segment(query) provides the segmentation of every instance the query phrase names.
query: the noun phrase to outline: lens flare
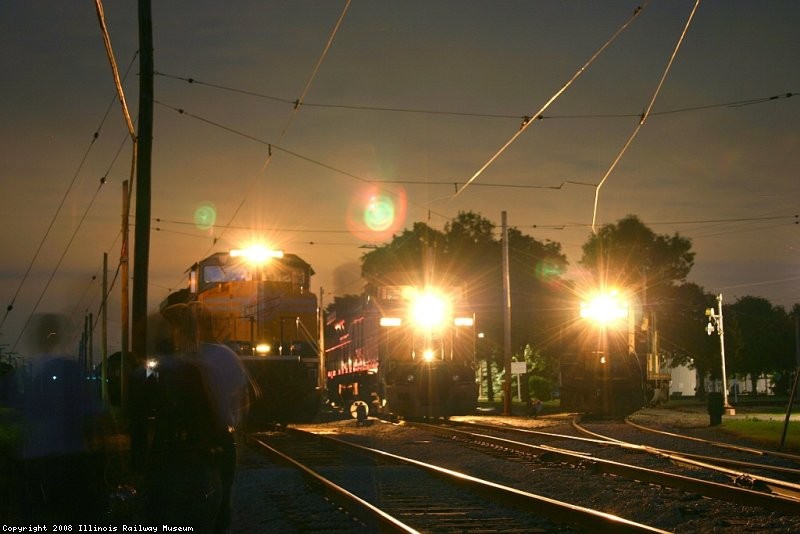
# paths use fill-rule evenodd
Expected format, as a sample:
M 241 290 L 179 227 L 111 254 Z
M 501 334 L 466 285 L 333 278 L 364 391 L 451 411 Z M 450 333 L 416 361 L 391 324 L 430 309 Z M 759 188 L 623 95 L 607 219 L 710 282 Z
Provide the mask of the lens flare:
M 197 228 L 201 230 L 209 230 L 215 225 L 217 213 L 215 205 L 211 202 L 206 201 L 202 203 L 195 209 L 194 216 L 194 221 Z
M 364 212 L 364 223 L 371 231 L 382 232 L 388 229 L 393 224 L 395 212 L 393 200 L 385 195 L 376 195 L 371 198 Z
M 347 216 L 348 229 L 356 236 L 364 241 L 373 242 L 383 241 L 390 238 L 394 232 L 398 231 L 405 224 L 406 208 L 406 199 L 405 192 L 401 190 L 396 193 L 391 193 L 380 191 L 375 187 L 361 192 L 351 201 Z

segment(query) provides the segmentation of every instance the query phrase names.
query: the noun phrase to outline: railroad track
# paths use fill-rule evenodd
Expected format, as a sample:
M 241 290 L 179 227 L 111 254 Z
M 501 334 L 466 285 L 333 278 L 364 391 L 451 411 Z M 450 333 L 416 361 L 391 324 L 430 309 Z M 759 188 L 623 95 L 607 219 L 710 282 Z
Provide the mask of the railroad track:
M 316 488 L 328 500 L 345 510 L 351 526 L 359 525 L 369 530 L 406 532 L 425 531 L 485 531 L 488 527 L 495 531 L 567 531 L 664 532 L 658 529 L 593 509 L 563 502 L 404 456 L 322 435 L 289 428 L 285 433 L 254 434 L 249 437 L 249 443 L 301 473 L 309 487 Z
M 590 432 L 574 423 L 574 427 L 592 436 L 591 438 L 512 427 L 471 423 L 452 424 L 446 425 L 416 425 L 441 435 L 453 436 L 471 443 L 537 458 L 543 461 L 563 463 L 589 470 L 594 473 L 614 475 L 649 484 L 655 484 L 743 505 L 754 506 L 788 515 L 800 515 L 800 487 L 796 483 L 779 480 L 730 469 L 707 462 L 678 453 L 618 440 Z M 598 457 L 596 452 L 590 452 L 592 448 L 599 449 L 612 447 L 626 450 L 632 453 L 649 453 L 673 463 L 686 465 L 692 467 L 683 474 Z M 559 440 L 581 445 L 580 450 L 515 440 L 490 434 L 486 432 L 503 433 L 543 441 Z M 695 477 L 695 468 L 711 469 L 726 476 L 732 483 L 726 484 Z M 751 467 L 766 469 L 771 467 L 759 464 Z
M 631 447 L 649 454 L 665 458 L 675 463 L 716 472 L 728 477 L 733 484 L 791 498 L 800 502 L 800 486 L 797 482 L 800 478 L 800 468 L 761 462 L 748 461 L 714 455 L 697 454 L 677 451 L 621 440 L 609 435 L 592 431 L 574 421 L 573 425 L 580 433 L 623 447 Z M 721 447 L 729 451 L 748 454 L 756 454 L 762 457 L 773 455 L 772 451 L 760 450 L 749 447 L 704 440 L 697 440 L 711 447 Z M 672 438 L 696 440 L 698 438 L 671 433 L 663 433 Z M 800 461 L 800 457 L 782 454 L 783 459 L 792 458 Z M 785 477 L 780 479 L 760 473 L 772 473 Z
M 626 424 L 632 427 L 642 431 L 703 444 L 722 449 L 746 453 L 766 458 L 778 458 L 792 461 L 800 466 L 800 455 L 751 447 L 716 441 L 704 439 L 696 437 L 649 427 L 634 422 L 626 418 Z

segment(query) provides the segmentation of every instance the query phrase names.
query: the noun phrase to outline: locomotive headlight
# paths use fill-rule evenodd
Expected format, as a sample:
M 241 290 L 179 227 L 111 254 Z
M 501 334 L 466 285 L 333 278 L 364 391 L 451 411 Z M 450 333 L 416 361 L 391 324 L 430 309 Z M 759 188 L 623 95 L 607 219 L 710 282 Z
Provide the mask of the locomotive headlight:
M 379 321 L 380 326 L 385 327 L 394 327 L 401 326 L 402 322 L 399 317 L 381 317 Z
M 417 295 L 412 299 L 410 311 L 411 319 L 417 327 L 431 330 L 441 327 L 444 323 L 450 311 L 448 304 L 443 296 L 430 292 L 425 292 Z
M 270 347 L 272 346 L 267 343 L 258 343 L 255 348 L 257 354 L 261 356 L 265 356 L 271 353 L 272 348 Z
M 253 245 L 245 249 L 235 249 L 230 251 L 229 254 L 232 257 L 241 257 L 252 263 L 257 264 L 264 263 L 271 258 L 279 258 L 283 257 L 283 251 L 279 250 L 272 250 L 267 248 L 262 245 Z
M 435 351 L 431 349 L 425 349 L 423 352 L 423 360 L 426 361 L 433 361 L 433 360 L 435 356 Z
M 471 317 L 455 317 L 454 320 L 454 325 L 458 327 L 470 327 L 474 326 L 474 319 Z
M 597 295 L 588 301 L 581 303 L 581 317 L 589 319 L 600 324 L 605 325 L 628 316 L 628 303 L 621 298 L 616 290 L 607 293 Z

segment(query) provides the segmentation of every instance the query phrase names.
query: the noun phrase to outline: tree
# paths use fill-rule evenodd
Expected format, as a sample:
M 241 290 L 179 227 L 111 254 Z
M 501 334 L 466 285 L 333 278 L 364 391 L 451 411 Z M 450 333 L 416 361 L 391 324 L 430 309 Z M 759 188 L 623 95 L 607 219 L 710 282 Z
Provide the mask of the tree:
M 391 242 L 362 255 L 362 276 L 368 281 L 390 273 L 403 272 L 420 276 L 424 271 L 426 258 L 435 263 L 435 256 L 444 250 L 444 238 L 442 233 L 429 227 L 424 223 L 418 222 L 413 225 L 412 230 L 404 230 L 401 235 L 393 237 Z
M 502 305 L 503 289 L 502 282 L 501 239 L 495 237 L 496 227 L 491 221 L 473 212 L 462 212 L 446 224 L 443 233 L 418 222 L 387 244 L 365 254 L 362 258 L 362 275 L 368 280 L 376 280 L 391 274 L 401 273 L 412 283 L 421 283 L 442 278 L 459 281 L 466 284 L 470 302 L 475 311 L 478 328 L 485 336 L 480 346 L 484 349 L 479 356 L 491 364 L 502 355 L 503 323 Z M 566 268 L 567 262 L 559 244 L 554 242 L 541 242 L 513 228 L 508 231 L 512 309 L 512 350 L 520 355 L 527 345 L 539 347 L 548 330 L 547 323 L 559 320 L 548 313 L 555 294 L 554 285 Z
M 658 325 L 662 348 L 669 356 L 669 362 L 672 367 L 686 365 L 696 370 L 700 376 L 712 375 L 721 376 L 721 364 L 719 340 L 718 335 L 708 335 L 706 328 L 708 320 L 704 311 L 715 306 L 715 297 L 696 284 L 686 283 L 671 288 L 656 308 L 659 319 Z M 703 397 L 705 393 L 703 380 L 698 385 L 697 395 Z
M 661 355 L 653 335 L 662 319 L 659 309 L 672 301 L 676 284 L 684 283 L 693 265 L 695 253 L 691 251 L 691 240 L 676 234 L 672 236 L 656 234 L 633 215 L 629 215 L 612 224 L 605 225 L 595 234 L 590 235 L 584 246 L 581 262 L 594 277 L 595 287 L 604 290 L 615 288 L 629 295 L 629 309 L 635 309 L 637 300 L 641 307 L 641 322 L 638 326 L 634 350 L 640 357 L 647 354 L 649 370 L 651 361 L 660 361 Z
M 684 282 L 693 265 L 695 253 L 691 251 L 691 240 L 676 234 L 672 236 L 655 234 L 634 215 L 629 215 L 614 224 L 605 225 L 583 245 L 583 255 L 580 262 L 595 274 L 598 282 L 606 286 L 618 286 L 628 288 L 640 288 L 646 292 L 646 303 L 664 296 L 676 282 Z
M 768 373 L 789 374 L 792 366 L 791 333 L 791 322 L 788 315 L 782 307 L 772 305 L 767 299 L 751 296 L 740 297 L 734 304 L 727 306 L 725 312 L 726 356 L 731 374 L 749 375 L 752 382 L 752 390 L 756 392 L 756 381 L 762 375 Z M 727 343 L 729 335 L 732 342 L 730 348 Z

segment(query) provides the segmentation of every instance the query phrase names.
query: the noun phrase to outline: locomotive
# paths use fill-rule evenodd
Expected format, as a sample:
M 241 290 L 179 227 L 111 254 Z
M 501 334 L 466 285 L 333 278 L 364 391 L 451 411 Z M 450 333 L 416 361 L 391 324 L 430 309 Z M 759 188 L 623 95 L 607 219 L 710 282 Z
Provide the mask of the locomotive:
M 238 354 L 250 378 L 250 402 L 248 420 L 250 426 L 307 422 L 317 414 L 320 405 L 317 297 L 309 291 L 310 279 L 314 272 L 310 265 L 296 255 L 255 247 L 250 249 L 216 253 L 194 264 L 189 270 L 189 287 L 170 294 L 161 304 L 162 315 L 171 306 L 199 303 L 210 319 L 204 327 L 211 329 L 210 336 L 231 348 Z
M 615 292 L 598 296 L 581 306 L 581 320 L 573 323 L 561 355 L 561 380 L 560 403 L 562 409 L 596 416 L 615 417 L 625 417 L 646 404 L 648 378 L 647 365 L 637 353 L 633 329 L 634 319 L 633 310 L 629 310 L 627 303 L 622 301 Z
M 350 309 L 338 309 L 329 315 L 325 358 L 329 400 L 354 414 L 359 405 L 371 412 L 376 411 L 405 419 L 438 418 L 473 413 L 477 406 L 478 390 L 476 379 L 475 343 L 476 337 L 474 314 L 469 309 L 464 286 L 455 284 L 425 285 L 398 283 L 391 276 L 380 282 L 372 281 Z

